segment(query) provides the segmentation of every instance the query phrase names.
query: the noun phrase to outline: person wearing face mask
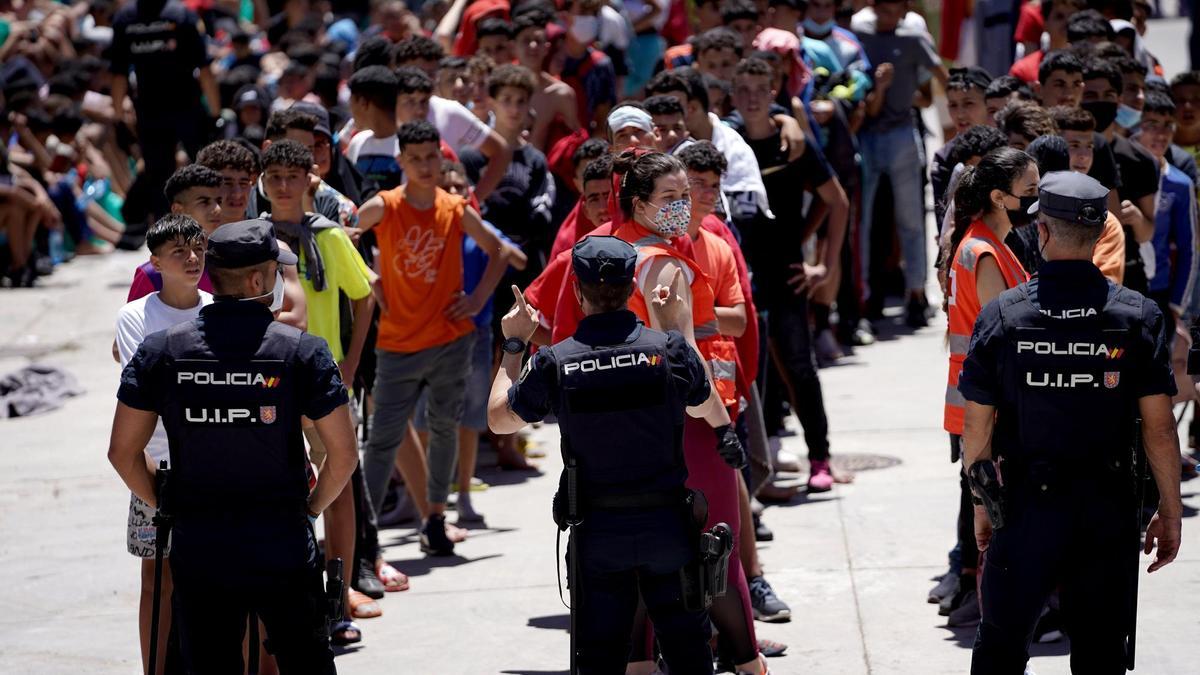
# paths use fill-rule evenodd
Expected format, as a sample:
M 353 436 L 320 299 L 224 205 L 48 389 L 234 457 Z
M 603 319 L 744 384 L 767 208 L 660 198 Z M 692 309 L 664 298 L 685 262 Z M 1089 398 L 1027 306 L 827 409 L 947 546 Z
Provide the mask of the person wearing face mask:
M 1171 367 L 1168 324 L 1157 304 L 1142 295 L 1105 279 L 1090 259 L 1105 221 L 1107 190 L 1095 180 L 1074 172 L 1051 172 L 1041 179 L 1035 205 L 1040 250 L 1046 261 L 1032 280 L 1004 291 L 979 311 L 957 388 L 965 403 L 961 448 L 972 491 L 974 541 L 986 560 L 981 581 L 982 621 L 975 638 L 971 675 L 1016 675 L 1026 670 L 1035 622 L 1053 590 L 1060 592 L 1064 625 L 1070 626 L 1072 672 L 1093 675 L 1119 675 L 1132 668 L 1139 550 L 1157 553 L 1147 570 L 1152 573 L 1174 561 L 1179 548 L 1181 528 L 1179 441 L 1170 398 L 1177 390 Z M 1158 494 L 1157 509 L 1146 528 L 1143 544 L 1139 532 L 1143 473 L 1152 473 Z M 1145 457 L 1131 456 L 1131 444 L 1139 430 Z
M 617 77 L 613 62 L 604 52 L 592 46 L 599 36 L 600 23 L 599 12 L 603 4 L 602 0 L 575 0 L 571 5 L 565 41 L 565 56 L 559 77 L 574 90 L 578 106 L 578 117 L 583 128 L 591 130 L 593 136 L 604 137 L 607 131 L 607 115 L 617 101 Z
M 977 165 L 963 170 L 954 192 L 954 230 L 940 265 L 948 324 L 949 366 L 944 409 L 944 428 L 950 435 L 950 460 L 956 462 L 960 460 L 963 428 L 963 400 L 958 385 L 972 330 L 981 308 L 1006 289 L 1028 280 L 1028 275 L 1014 253 L 1004 242 L 1013 227 L 1028 222 L 1027 210 L 1037 198 L 1038 169 L 1034 159 L 1022 151 L 1003 146 L 986 154 Z M 949 626 L 967 626 L 976 624 L 980 617 L 975 582 L 979 566 L 979 555 L 975 546 L 969 490 L 966 479 L 961 477 L 957 539 L 961 550 L 961 569 L 957 590 L 942 603 L 942 614 L 949 616 Z
M 198 317 L 146 337 L 123 370 L 108 457 L 127 487 L 152 509 L 162 497 L 143 453 L 161 416 L 167 434 L 171 473 L 169 500 L 173 517 L 170 562 L 173 583 L 174 630 L 179 636 L 184 670 L 191 672 L 239 672 L 242 668 L 242 634 L 249 611 L 261 618 L 281 673 L 335 673 L 329 641 L 327 604 L 313 522 L 343 490 L 357 462 L 357 446 L 341 376 L 325 341 L 275 321 L 268 306 L 275 299 L 279 265 L 296 265 L 298 257 L 279 248 L 270 222 L 260 219 L 224 224 L 209 237 L 205 256 L 214 291 L 213 303 L 201 309 Z M 311 491 L 301 429 L 301 416 L 311 419 L 328 456 Z
M 721 341 L 715 307 L 715 296 L 707 276 L 694 259 L 694 246 L 687 236 L 691 215 L 691 192 L 685 169 L 678 159 L 662 153 L 638 154 L 631 149 L 614 160 L 614 174 L 620 175 L 618 204 L 621 212 L 611 234 L 633 244 L 638 254 L 635 289 L 628 306 L 651 327 L 671 325 L 651 299 L 657 286 L 684 287 L 673 292 L 685 298 L 691 318 L 679 328 L 689 344 L 701 354 L 709 371 L 713 397 L 727 399 L 735 384 L 709 365 L 717 359 L 713 347 Z M 683 450 L 688 472 L 687 487 L 704 493 L 710 507 L 705 529 L 723 521 L 730 526 L 736 542 L 741 526 L 751 526 L 740 522 L 738 482 L 737 472 L 747 463 L 746 454 L 730 425 L 730 412 L 722 402 L 701 419 L 690 418 L 685 422 Z M 735 672 L 755 675 L 767 672 L 765 661 L 758 650 L 749 588 L 738 556 L 731 556 L 728 568 L 728 594 L 716 599 L 709 613 L 728 649 Z
M 1120 96 L 1124 86 L 1123 76 L 1118 67 L 1109 60 L 1093 58 L 1084 62 L 1082 102 L 1078 105 L 1093 115 L 1096 121 L 1096 131 L 1109 145 L 1116 162 L 1120 179 L 1119 194 L 1119 208 L 1112 208 L 1122 223 L 1130 228 L 1129 233 L 1138 244 L 1144 244 L 1153 238 L 1158 185 L 1159 165 L 1151 153 L 1139 143 L 1117 134 L 1116 118 L 1118 113 Z

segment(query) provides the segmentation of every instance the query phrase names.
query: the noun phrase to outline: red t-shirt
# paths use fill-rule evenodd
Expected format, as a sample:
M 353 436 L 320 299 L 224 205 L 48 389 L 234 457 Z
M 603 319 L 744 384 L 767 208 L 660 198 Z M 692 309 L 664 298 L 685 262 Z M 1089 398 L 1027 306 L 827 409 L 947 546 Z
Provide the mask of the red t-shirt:
M 1017 25 L 1014 32 L 1014 43 L 1039 43 L 1041 36 L 1044 31 L 1044 21 L 1041 10 L 1041 2 L 1026 2 L 1021 6 Z

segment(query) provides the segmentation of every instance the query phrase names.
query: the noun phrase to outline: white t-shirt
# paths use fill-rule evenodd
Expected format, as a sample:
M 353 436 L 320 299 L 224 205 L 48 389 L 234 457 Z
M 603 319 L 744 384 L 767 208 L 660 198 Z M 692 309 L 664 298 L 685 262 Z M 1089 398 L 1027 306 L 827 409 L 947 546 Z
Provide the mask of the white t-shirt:
M 385 137 L 377 137 L 372 130 L 364 130 L 354 135 L 346 149 L 346 156 L 364 177 L 372 179 L 384 190 L 393 189 L 401 184 L 403 175 L 398 163 L 399 147 L 397 136 L 393 134 Z
M 116 325 L 116 339 L 122 369 L 127 365 L 146 336 L 196 318 L 202 308 L 212 302 L 211 294 L 199 290 L 200 302 L 190 309 L 179 309 L 166 305 L 159 297 L 159 293 L 155 292 L 128 303 L 119 310 Z M 167 435 L 160 419 L 151 439 L 147 445 L 146 450 L 156 464 L 163 459 L 169 460 Z
M 442 140 L 453 149 L 455 153 L 461 155 L 465 149 L 478 149 L 489 136 L 490 128 L 482 122 L 468 109 L 456 101 L 445 99 L 434 95 L 430 99 L 427 120 L 437 128 Z

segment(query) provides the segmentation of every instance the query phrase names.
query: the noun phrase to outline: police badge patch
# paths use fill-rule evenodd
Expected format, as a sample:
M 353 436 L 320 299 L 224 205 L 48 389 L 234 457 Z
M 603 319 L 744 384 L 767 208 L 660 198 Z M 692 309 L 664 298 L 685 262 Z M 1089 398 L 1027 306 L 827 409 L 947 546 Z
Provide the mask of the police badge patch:
M 260 406 L 260 413 L 259 417 L 261 422 L 265 424 L 271 424 L 275 422 L 277 417 L 276 412 L 276 406 Z
M 1111 389 L 1115 389 L 1119 384 L 1120 376 L 1120 372 L 1104 372 L 1104 387 Z

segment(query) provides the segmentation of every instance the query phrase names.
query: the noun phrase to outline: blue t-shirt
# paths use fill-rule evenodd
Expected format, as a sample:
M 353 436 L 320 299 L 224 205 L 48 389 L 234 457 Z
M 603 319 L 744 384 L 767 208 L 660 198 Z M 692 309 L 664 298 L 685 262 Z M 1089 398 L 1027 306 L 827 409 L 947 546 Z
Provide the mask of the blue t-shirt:
M 464 285 L 464 292 L 471 293 L 479 284 L 489 261 L 487 253 L 468 235 L 464 235 L 462 242 Z M 473 318 L 476 329 L 492 323 L 494 294 L 488 300 L 482 310 Z M 483 225 L 503 242 L 509 246 L 514 243 L 489 222 L 483 220 Z
M 1169 302 L 1177 307 L 1185 307 L 1192 298 L 1194 248 L 1196 239 L 1195 200 L 1193 183 L 1183 172 L 1170 165 L 1162 176 L 1156 209 L 1155 230 L 1152 240 L 1156 262 L 1155 274 L 1149 285 L 1151 292 L 1168 293 Z

